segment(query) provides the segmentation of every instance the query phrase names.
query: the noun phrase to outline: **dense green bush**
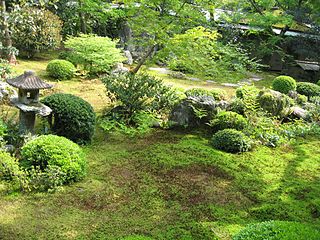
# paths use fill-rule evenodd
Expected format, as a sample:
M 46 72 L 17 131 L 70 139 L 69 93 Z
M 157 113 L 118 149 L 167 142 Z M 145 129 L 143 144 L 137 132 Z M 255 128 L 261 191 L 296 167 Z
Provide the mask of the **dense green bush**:
M 296 222 L 276 221 L 266 221 L 268 222 L 263 222 L 249 225 L 237 234 L 231 239 L 236 240 L 316 240 L 320 239 L 320 231 L 313 228 L 307 225 L 300 223 Z
M 125 60 L 121 53 L 120 49 L 116 48 L 116 42 L 107 37 L 101 37 L 93 35 L 86 35 L 82 34 L 77 37 L 69 37 L 65 43 L 65 47 L 73 50 L 66 53 L 67 56 L 65 59 L 77 65 L 83 66 L 84 70 L 88 71 L 90 75 L 95 75 L 110 72 L 115 63 L 121 62 Z
M 232 153 L 236 153 L 249 151 L 251 147 L 250 141 L 251 140 L 247 137 L 241 132 L 237 130 L 233 129 L 225 129 L 219 131 L 213 135 L 211 142 L 214 148 L 224 151 Z
M 272 88 L 276 91 L 278 91 L 282 93 L 287 94 L 290 92 L 288 91 L 295 91 L 297 86 L 295 79 L 289 76 L 279 76 L 275 78 L 272 83 Z
M 13 42 L 15 47 L 19 49 L 21 53 L 26 53 L 29 58 L 34 56 L 35 53 L 41 51 L 55 48 L 59 46 L 62 38 L 60 34 L 62 27 L 62 22 L 59 17 L 54 14 L 50 11 L 43 8 L 39 9 L 34 7 L 24 7 L 22 8 L 15 8 L 10 14 L 8 20 L 12 34 L 11 34 Z
M 241 115 L 244 115 L 245 114 L 246 108 L 245 102 L 244 100 L 239 98 L 234 98 L 236 99 L 233 99 L 228 108 L 229 111 L 235 112 Z
M 308 97 L 304 95 L 298 94 L 297 93 L 297 97 L 296 100 L 297 104 L 306 104 L 304 103 L 308 102 Z
M 300 94 L 307 96 L 309 99 L 314 96 L 320 96 L 320 86 L 317 85 L 313 83 L 305 82 L 298 82 L 297 85 L 297 92 Z
M 14 157 L 10 156 L 11 155 L 5 152 L 1 151 L 0 152 L 0 180 L 11 180 L 16 176 L 19 174 L 19 167 L 18 162 Z
M 90 104 L 81 98 L 70 94 L 65 94 L 59 93 L 48 96 L 41 101 L 48 106 L 53 110 L 52 114 L 48 119 L 52 130 L 58 135 L 66 137 L 78 143 L 83 143 L 90 142 L 92 138 L 94 132 L 96 120 L 95 112 Z
M 289 112 L 289 107 L 293 104 L 293 100 L 291 99 L 286 95 L 279 92 L 274 91 L 270 90 L 264 90 L 259 93 L 258 100 L 259 103 L 261 108 L 265 111 L 269 113 L 274 116 L 278 116 L 282 117 L 286 116 Z
M 126 74 L 115 75 L 111 75 L 103 79 L 103 83 L 105 84 L 107 90 L 107 94 L 109 98 L 123 108 L 123 113 L 128 115 L 130 118 L 135 112 L 144 111 L 158 111 L 162 110 L 167 109 L 173 106 L 177 100 L 177 96 L 174 90 L 169 87 L 164 85 L 162 81 L 152 76 L 145 74 L 138 74 L 124 73 Z
M 219 101 L 221 100 L 225 100 L 227 95 L 225 91 L 221 89 L 213 89 L 209 90 L 198 88 L 193 88 L 186 91 L 185 90 L 185 94 L 187 97 L 194 96 L 212 96 L 215 100 Z
M 43 135 L 30 141 L 24 146 L 22 147 L 21 154 L 21 163 L 24 168 L 28 169 L 32 167 L 39 167 L 41 171 L 46 171 L 49 169 L 54 167 L 59 169 L 65 175 L 60 175 L 64 177 L 63 182 L 66 183 L 79 180 L 85 176 L 86 172 L 86 160 L 81 148 L 75 143 L 63 137 L 52 135 Z
M 76 69 L 72 63 L 70 62 L 69 61 L 56 59 L 57 60 L 53 60 L 48 63 L 46 70 L 47 71 L 49 76 L 60 80 L 67 80 L 72 78 L 73 77 L 76 70 Z
M 212 130 L 217 131 L 229 128 L 230 129 L 242 130 L 243 129 L 247 126 L 247 120 L 241 115 L 235 112 L 227 111 L 223 111 L 219 113 L 218 113 L 213 120 L 210 121 L 210 126 L 214 129 Z

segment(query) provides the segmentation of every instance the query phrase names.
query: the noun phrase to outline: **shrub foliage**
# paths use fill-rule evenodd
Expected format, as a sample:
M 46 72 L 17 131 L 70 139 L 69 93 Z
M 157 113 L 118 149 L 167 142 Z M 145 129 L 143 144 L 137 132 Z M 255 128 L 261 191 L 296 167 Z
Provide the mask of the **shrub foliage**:
M 219 131 L 213 135 L 211 142 L 214 148 L 231 153 L 236 153 L 249 151 L 251 147 L 250 141 L 248 137 L 247 137 L 241 132 L 237 130 L 233 129 L 225 129 Z
M 297 92 L 300 94 L 307 96 L 309 99 L 314 96 L 320 96 L 320 86 L 316 84 L 307 82 L 298 82 L 297 85 Z
M 295 79 L 289 76 L 279 76 L 275 78 L 272 83 L 272 88 L 276 91 L 278 91 L 282 93 L 287 94 L 290 92 L 288 91 L 295 91 L 297 86 Z
M 56 59 L 57 60 L 53 60 L 48 63 L 46 70 L 48 72 L 49 76 L 60 80 L 67 80 L 72 78 L 73 77 L 76 70 L 73 64 L 70 62 L 69 61 Z
M 49 118 L 49 123 L 53 131 L 58 135 L 66 137 L 78 143 L 83 143 L 90 142 L 93 135 L 95 126 L 96 118 L 95 113 L 91 105 L 87 102 L 81 98 L 70 94 L 65 94 L 59 93 L 48 96 L 41 101 L 48 106 L 53 110 L 52 114 Z
M 12 180 L 14 176 L 17 176 L 19 172 L 19 168 L 18 161 L 7 153 L 6 152 L 0 151 L 0 180 Z
M 28 142 L 22 149 L 21 154 L 22 160 L 22 164 L 25 168 L 38 167 L 43 171 L 47 171 L 49 169 L 54 167 L 57 168 L 62 172 L 61 177 L 63 177 L 63 182 L 66 183 L 73 181 L 76 181 L 84 177 L 86 170 L 86 160 L 83 153 L 81 148 L 76 144 L 66 138 L 53 135 L 44 135 Z
M 228 111 L 225 111 L 218 113 L 213 120 L 210 121 L 210 126 L 216 131 L 225 129 L 229 128 L 230 129 L 242 130 L 243 129 L 247 126 L 247 120 L 241 115 L 235 112 Z
M 227 95 L 225 91 L 221 89 L 215 89 L 209 90 L 198 88 L 193 88 L 186 91 L 185 94 L 187 97 L 194 96 L 211 96 L 216 100 L 218 101 L 226 99 L 226 95 Z
M 116 48 L 116 42 L 107 37 L 101 37 L 93 35 L 86 35 L 82 34 L 78 37 L 69 37 L 65 43 L 65 47 L 72 49 L 72 51 L 68 52 L 66 59 L 75 64 L 83 66 L 84 70 L 88 71 L 90 75 L 95 75 L 109 72 L 116 62 L 121 62 L 126 59 L 122 55 L 120 49 Z

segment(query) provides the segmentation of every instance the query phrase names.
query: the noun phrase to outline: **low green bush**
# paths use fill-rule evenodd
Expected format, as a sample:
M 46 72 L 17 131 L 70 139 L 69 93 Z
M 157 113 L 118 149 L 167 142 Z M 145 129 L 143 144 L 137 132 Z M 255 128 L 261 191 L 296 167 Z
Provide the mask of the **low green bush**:
M 305 82 L 298 82 L 297 85 L 297 92 L 300 94 L 307 96 L 309 99 L 314 96 L 320 96 L 320 86 L 313 83 Z
M 233 236 L 232 240 L 316 240 L 320 239 L 320 232 L 319 230 L 304 224 L 296 222 L 276 221 L 266 221 L 268 222 L 263 222 L 249 225 L 234 236 Z
M 241 115 L 244 115 L 246 110 L 246 106 L 244 100 L 239 98 L 234 98 L 236 99 L 233 99 L 228 108 L 229 111 L 235 112 Z
M 217 149 L 231 153 L 236 153 L 250 151 L 251 147 L 250 139 L 241 132 L 237 130 L 233 129 L 225 129 L 219 131 L 213 135 L 211 142 L 212 146 Z
M 187 97 L 194 96 L 211 96 L 216 100 L 218 101 L 225 100 L 227 95 L 225 91 L 221 89 L 213 89 L 209 90 L 198 88 L 193 88 L 186 91 L 185 94 Z
M 44 172 L 50 170 L 54 169 L 62 172 L 61 177 L 63 177 L 63 183 L 68 183 L 73 181 L 77 181 L 81 179 L 85 176 L 87 163 L 83 152 L 81 148 L 75 143 L 63 137 L 52 135 L 43 135 L 30 141 L 24 146 L 22 147 L 21 154 L 21 164 L 25 169 L 29 169 L 33 167 L 37 168 Z
M 298 94 L 297 93 L 297 97 L 296 100 L 297 104 L 306 104 L 304 103 L 308 102 L 308 97 L 304 95 Z
M 289 76 L 279 76 L 275 78 L 272 83 L 272 88 L 276 91 L 278 91 L 282 93 L 287 94 L 290 92 L 288 91 L 295 91 L 297 86 L 295 79 Z
M 277 116 L 282 117 L 286 116 L 289 112 L 290 107 L 293 103 L 293 100 L 286 95 L 275 91 L 269 90 L 263 90 L 259 93 L 258 100 L 260 106 L 263 110 L 269 113 L 273 116 Z
M 59 80 L 68 80 L 72 78 L 73 77 L 76 70 L 76 69 L 72 63 L 70 62 L 69 61 L 56 59 L 57 60 L 53 60 L 48 63 L 46 70 L 47 71 L 49 76 L 55 78 Z
M 233 129 L 240 130 L 244 129 L 247 125 L 248 124 L 246 118 L 245 118 L 241 115 L 235 112 L 228 111 L 225 111 L 218 113 L 213 120 L 211 120 L 209 124 L 213 129 L 215 131 L 217 131 L 229 128 L 229 129 Z
M 85 143 L 90 142 L 94 133 L 96 118 L 94 110 L 90 104 L 86 101 L 79 97 L 69 94 L 58 93 L 48 96 L 41 101 L 52 109 L 52 114 L 49 118 L 49 124 L 51 127 L 52 131 L 58 135 L 66 137 L 78 143 Z
M 16 176 L 19 174 L 19 168 L 18 161 L 8 153 L 1 151 L 0 152 L 0 180 L 11 180 Z

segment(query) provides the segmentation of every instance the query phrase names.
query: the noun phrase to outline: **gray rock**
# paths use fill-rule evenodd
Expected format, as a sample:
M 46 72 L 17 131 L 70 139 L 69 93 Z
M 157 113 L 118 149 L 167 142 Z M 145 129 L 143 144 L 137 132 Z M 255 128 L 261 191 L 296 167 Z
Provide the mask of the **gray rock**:
M 168 75 L 170 76 L 177 79 L 186 79 L 187 77 L 184 73 L 180 72 L 173 72 Z
M 129 72 L 129 69 L 123 66 L 123 63 L 117 63 L 115 67 L 111 72 L 111 74 L 116 75 L 116 74 L 120 74 L 124 73 Z
M 127 59 L 124 63 L 130 65 L 134 64 L 133 63 L 133 58 L 131 52 L 129 50 L 126 50 L 125 49 L 124 54 Z
M 207 123 L 212 117 L 214 115 L 217 113 L 218 109 L 227 109 L 230 104 L 226 101 L 216 101 L 213 97 L 209 96 L 191 96 L 181 101 L 178 105 L 177 104 L 171 113 L 169 119 L 170 122 L 173 123 L 173 126 L 186 127 L 192 127 Z M 197 117 L 195 113 L 195 109 L 200 110 L 207 114 L 201 119 Z
M 17 91 L 7 83 L 5 82 L 0 81 L 0 102 L 8 102 L 8 103 L 13 99 L 18 97 Z
M 308 117 L 309 113 L 310 112 L 298 106 L 295 106 L 290 109 L 291 111 L 291 115 L 297 118 L 306 120 Z

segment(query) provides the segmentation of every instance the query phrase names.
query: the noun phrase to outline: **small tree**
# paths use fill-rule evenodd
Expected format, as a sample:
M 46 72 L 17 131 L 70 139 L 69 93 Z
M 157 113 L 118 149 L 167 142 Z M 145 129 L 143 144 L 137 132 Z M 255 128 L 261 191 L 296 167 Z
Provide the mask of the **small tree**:
M 72 37 L 68 39 L 65 43 L 66 47 L 73 50 L 68 54 L 67 60 L 69 60 L 73 63 L 77 65 L 82 65 L 84 69 L 88 71 L 90 75 L 97 75 L 97 74 L 109 72 L 115 63 L 120 62 L 126 59 L 122 55 L 120 49 L 116 48 L 116 42 L 107 37 L 101 37 L 93 35 L 88 35 L 82 34 L 78 37 Z
M 62 26 L 62 22 L 58 17 L 48 10 L 31 7 L 24 7 L 22 8 L 17 8 L 11 12 L 8 20 L 12 34 L 12 39 L 15 47 L 19 49 L 22 53 L 26 53 L 27 57 L 29 58 L 33 57 L 35 53 L 45 50 L 53 49 L 59 46 L 61 40 L 61 36 L 60 34 Z

